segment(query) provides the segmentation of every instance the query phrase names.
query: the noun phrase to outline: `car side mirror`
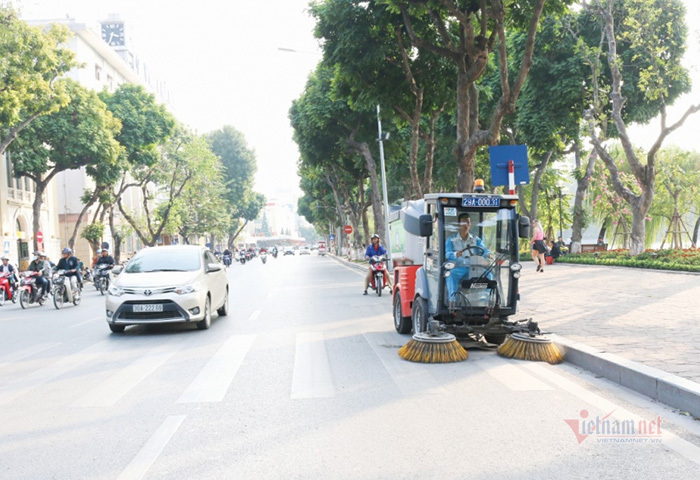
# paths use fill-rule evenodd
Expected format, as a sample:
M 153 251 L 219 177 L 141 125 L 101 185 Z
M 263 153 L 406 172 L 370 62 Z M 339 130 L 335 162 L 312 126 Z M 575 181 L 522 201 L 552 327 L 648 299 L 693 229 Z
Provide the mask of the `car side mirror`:
M 114 266 L 111 270 L 111 273 L 116 276 L 120 274 L 124 267 L 121 265 L 116 265 L 118 266 Z
M 418 219 L 419 223 L 419 233 L 421 237 L 428 237 L 432 235 L 432 216 L 429 214 L 421 214 Z
M 222 268 L 221 264 L 217 263 L 208 263 L 207 268 L 207 273 L 220 271 Z
M 525 216 L 519 216 L 518 220 L 518 224 L 519 238 L 530 238 L 530 221 L 529 217 Z

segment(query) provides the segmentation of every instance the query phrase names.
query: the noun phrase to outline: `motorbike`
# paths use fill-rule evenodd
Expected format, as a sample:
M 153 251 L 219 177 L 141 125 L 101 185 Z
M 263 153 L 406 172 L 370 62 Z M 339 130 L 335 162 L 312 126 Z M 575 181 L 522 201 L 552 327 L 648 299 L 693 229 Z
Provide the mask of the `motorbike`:
M 273 248 L 272 253 L 273 258 L 277 258 L 278 252 L 278 250 Z
M 53 276 L 53 288 L 52 292 L 54 307 L 58 309 L 62 308 L 65 302 L 72 302 L 75 306 L 79 305 L 81 298 L 80 288 L 79 285 L 75 291 L 71 288 L 70 278 L 65 275 L 65 270 L 57 270 Z
M 16 287 L 11 284 L 9 280 L 13 274 L 8 272 L 0 276 L 0 306 L 3 306 L 7 300 L 11 300 L 14 304 L 16 301 Z
M 227 254 L 223 255 L 223 264 L 227 267 L 229 267 L 231 265 L 232 261 L 231 255 L 230 255 Z
M 246 263 L 247 257 L 246 252 L 242 251 L 240 251 L 239 254 L 239 260 L 241 264 L 242 265 Z
M 92 281 L 93 279 L 93 273 L 89 268 L 85 267 L 82 271 L 82 276 L 84 281 Z
M 46 300 L 46 296 L 48 292 L 43 292 L 41 287 L 37 283 L 38 272 L 29 271 L 21 273 L 20 285 L 18 291 L 20 305 L 24 310 L 30 305 L 35 303 L 42 306 Z
M 265 252 L 261 252 L 260 255 L 261 260 L 264 265 L 266 262 L 267 257 L 267 253 Z
M 371 288 L 377 292 L 377 296 L 381 297 L 383 289 L 387 286 L 385 274 L 386 268 L 383 257 L 374 255 L 370 259 L 370 266 L 372 273 L 370 284 Z
M 106 264 L 98 264 L 95 268 L 94 283 L 97 290 L 100 291 L 101 295 L 104 295 L 107 290 L 108 290 L 110 281 L 110 273 L 113 266 Z

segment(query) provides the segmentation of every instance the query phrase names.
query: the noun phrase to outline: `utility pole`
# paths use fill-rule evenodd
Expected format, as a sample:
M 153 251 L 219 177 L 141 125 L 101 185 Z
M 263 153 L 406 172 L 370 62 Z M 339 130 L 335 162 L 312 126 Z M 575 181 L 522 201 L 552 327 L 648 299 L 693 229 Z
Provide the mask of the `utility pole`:
M 382 177 L 383 198 L 385 223 L 385 243 L 388 255 L 388 259 L 391 260 L 391 250 L 389 226 L 389 209 L 387 188 L 386 175 L 384 152 L 383 145 L 384 138 L 382 131 L 380 115 L 380 105 L 377 103 L 377 110 L 378 138 L 380 154 Z M 393 269 L 392 262 L 388 261 L 389 270 Z

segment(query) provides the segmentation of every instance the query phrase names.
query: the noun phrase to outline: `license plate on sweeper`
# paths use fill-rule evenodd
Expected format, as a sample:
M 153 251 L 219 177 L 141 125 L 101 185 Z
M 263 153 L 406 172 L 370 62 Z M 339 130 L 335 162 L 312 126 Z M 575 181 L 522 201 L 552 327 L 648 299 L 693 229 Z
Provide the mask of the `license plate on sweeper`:
M 139 305 L 133 305 L 133 313 L 158 312 L 163 312 L 163 304 L 141 304 Z
M 481 208 L 485 208 L 500 207 L 500 197 L 496 196 L 463 196 L 462 201 L 462 207 Z

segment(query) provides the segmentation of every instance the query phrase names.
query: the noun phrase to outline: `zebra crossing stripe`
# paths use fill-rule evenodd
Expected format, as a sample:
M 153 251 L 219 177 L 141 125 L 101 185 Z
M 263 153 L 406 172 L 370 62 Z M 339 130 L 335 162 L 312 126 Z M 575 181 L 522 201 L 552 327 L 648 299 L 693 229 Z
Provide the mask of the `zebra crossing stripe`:
M 139 480 L 144 477 L 154 462 L 155 462 L 185 419 L 187 415 L 177 415 L 175 416 L 168 416 L 158 429 L 157 429 L 121 474 L 117 480 Z
M 335 397 L 336 394 L 322 332 L 304 332 L 297 334 L 296 343 L 295 359 L 291 392 L 291 399 L 314 398 L 324 398 Z
M 226 394 L 231 383 L 252 345 L 256 337 L 255 335 L 233 335 L 221 346 L 179 398 L 176 403 L 217 402 L 221 402 Z

